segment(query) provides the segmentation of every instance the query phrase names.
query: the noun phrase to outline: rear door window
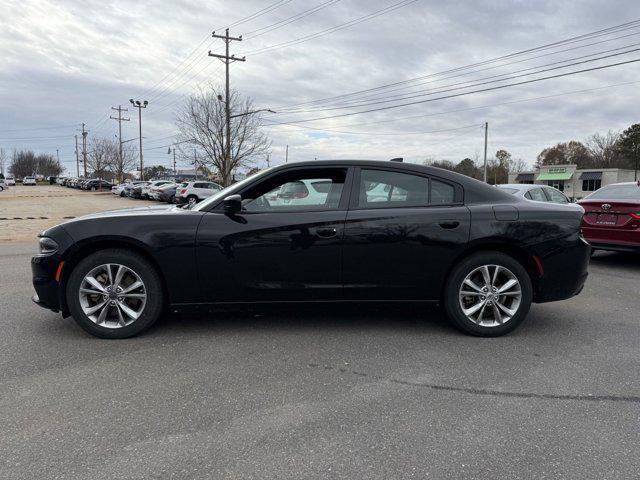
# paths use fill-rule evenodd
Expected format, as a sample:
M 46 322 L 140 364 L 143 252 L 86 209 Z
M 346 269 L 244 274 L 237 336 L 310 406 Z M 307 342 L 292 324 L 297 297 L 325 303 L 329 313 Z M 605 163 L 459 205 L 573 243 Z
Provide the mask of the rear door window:
M 360 176 L 358 208 L 382 208 L 427 206 L 429 202 L 429 178 L 406 173 L 391 171 L 362 169 Z
M 531 200 L 543 202 L 547 202 L 548 200 L 546 196 L 541 188 L 534 188 L 536 189 L 529 190 L 525 195 L 525 197 Z

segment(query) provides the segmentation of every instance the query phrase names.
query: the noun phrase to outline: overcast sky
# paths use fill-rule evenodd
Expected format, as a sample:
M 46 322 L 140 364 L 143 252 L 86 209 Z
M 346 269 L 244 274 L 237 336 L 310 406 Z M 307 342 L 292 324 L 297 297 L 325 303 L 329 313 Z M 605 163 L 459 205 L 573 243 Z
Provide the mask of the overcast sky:
M 223 42 L 210 38 L 211 31 L 232 24 L 232 35 L 245 35 L 244 41 L 232 43 L 232 52 L 248 58 L 231 66 L 232 87 L 253 99 L 256 106 L 275 109 L 278 113 L 265 116 L 266 121 L 279 123 L 265 128 L 273 143 L 272 164 L 282 163 L 287 143 L 290 161 L 320 158 L 363 158 L 384 159 L 399 156 L 414 162 L 430 158 L 457 160 L 482 155 L 484 134 L 481 125 L 489 121 L 489 155 L 501 147 L 531 164 L 542 148 L 571 138 L 580 140 L 597 131 L 620 130 L 640 120 L 640 62 L 512 87 L 373 112 L 320 120 L 307 120 L 402 104 L 402 96 L 422 95 L 411 100 L 434 99 L 433 89 L 465 94 L 476 89 L 462 82 L 482 83 L 497 75 L 521 75 L 482 87 L 500 85 L 640 58 L 640 35 L 640 24 L 593 38 L 444 75 L 440 73 L 640 19 L 640 4 L 637 0 L 587 1 L 528 0 L 514 1 L 372 0 L 268 0 L 76 1 L 0 0 L 0 148 L 27 147 L 54 153 L 57 147 L 66 166 L 75 170 L 74 135 L 83 121 L 92 136 L 116 137 L 118 123 L 108 118 L 114 105 L 128 106 L 128 98 L 145 99 L 151 103 L 143 113 L 146 164 L 171 164 L 166 148 L 175 132 L 174 111 L 191 91 L 222 79 L 223 64 L 206 56 L 209 49 L 220 51 Z M 290 106 L 435 74 L 420 81 L 298 108 L 307 112 L 293 113 Z M 359 23 L 291 45 L 261 52 L 262 48 L 306 37 L 366 16 L 392 6 L 399 6 Z M 616 56 L 532 75 L 521 70 L 573 59 L 577 62 L 612 54 Z M 320 10 L 257 37 L 256 30 L 292 17 L 320 5 Z M 123 139 L 137 137 L 137 112 L 129 109 L 132 120 L 124 124 Z M 277 3 L 277 8 L 236 25 L 238 21 Z M 387 101 L 367 106 L 357 104 Z

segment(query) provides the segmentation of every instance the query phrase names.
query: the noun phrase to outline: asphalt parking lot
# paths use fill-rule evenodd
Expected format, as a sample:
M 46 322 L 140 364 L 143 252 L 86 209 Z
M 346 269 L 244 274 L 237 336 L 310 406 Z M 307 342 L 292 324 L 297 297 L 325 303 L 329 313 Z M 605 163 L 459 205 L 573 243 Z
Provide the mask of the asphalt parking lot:
M 336 307 L 164 318 L 146 334 L 129 340 L 107 341 L 89 337 L 70 320 L 32 305 L 29 260 L 36 243 L 0 246 L 0 479 L 267 478 L 432 478 L 436 479 L 533 478 L 619 479 L 638 478 L 640 434 L 640 317 L 638 313 L 640 258 L 600 252 L 593 259 L 588 282 L 581 296 L 559 303 L 533 306 L 527 322 L 511 335 L 487 340 L 465 336 L 450 328 L 436 308 L 381 308 L 345 310 Z

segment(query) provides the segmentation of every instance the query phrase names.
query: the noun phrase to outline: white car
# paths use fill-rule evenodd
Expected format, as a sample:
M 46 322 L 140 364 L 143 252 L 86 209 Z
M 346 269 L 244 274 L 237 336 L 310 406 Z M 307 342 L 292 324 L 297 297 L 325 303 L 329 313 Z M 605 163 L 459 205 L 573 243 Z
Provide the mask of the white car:
M 211 196 L 224 188 L 215 182 L 205 181 L 192 181 L 194 182 L 189 182 L 179 190 L 176 196 L 176 201 L 179 203 L 187 203 L 191 205 Z
M 13 175 L 8 175 L 5 182 L 7 186 L 14 186 L 16 185 L 15 178 Z
M 35 177 L 29 176 L 23 178 L 22 183 L 25 187 L 27 185 L 31 185 L 35 186 L 36 185 L 36 181 Z
M 559 190 L 551 186 L 535 184 L 498 184 L 497 187 L 507 192 L 530 201 L 547 202 L 565 204 L 571 203 L 569 199 Z
M 152 181 L 148 184 L 142 188 L 141 194 L 141 198 L 145 199 L 149 199 L 152 198 L 151 195 L 151 189 L 163 185 L 171 183 L 173 183 L 168 180 L 154 180 L 156 181 Z
M 0 193 L 8 188 L 8 186 L 4 178 L 0 178 Z

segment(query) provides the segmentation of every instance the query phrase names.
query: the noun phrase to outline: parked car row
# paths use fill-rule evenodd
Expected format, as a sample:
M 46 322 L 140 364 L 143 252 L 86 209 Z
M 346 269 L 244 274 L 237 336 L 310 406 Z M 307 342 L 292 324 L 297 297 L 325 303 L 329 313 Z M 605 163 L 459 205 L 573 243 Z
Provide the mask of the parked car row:
M 69 188 L 73 188 L 92 191 L 109 191 L 113 185 L 111 182 L 96 178 L 88 179 L 69 177 L 59 177 L 55 180 L 58 184 Z
M 222 189 L 222 186 L 214 182 L 208 181 L 176 182 L 169 180 L 153 180 L 151 181 L 134 181 L 112 186 L 111 192 L 115 195 L 137 199 L 154 200 L 170 203 L 187 204 L 195 204 L 211 196 Z

